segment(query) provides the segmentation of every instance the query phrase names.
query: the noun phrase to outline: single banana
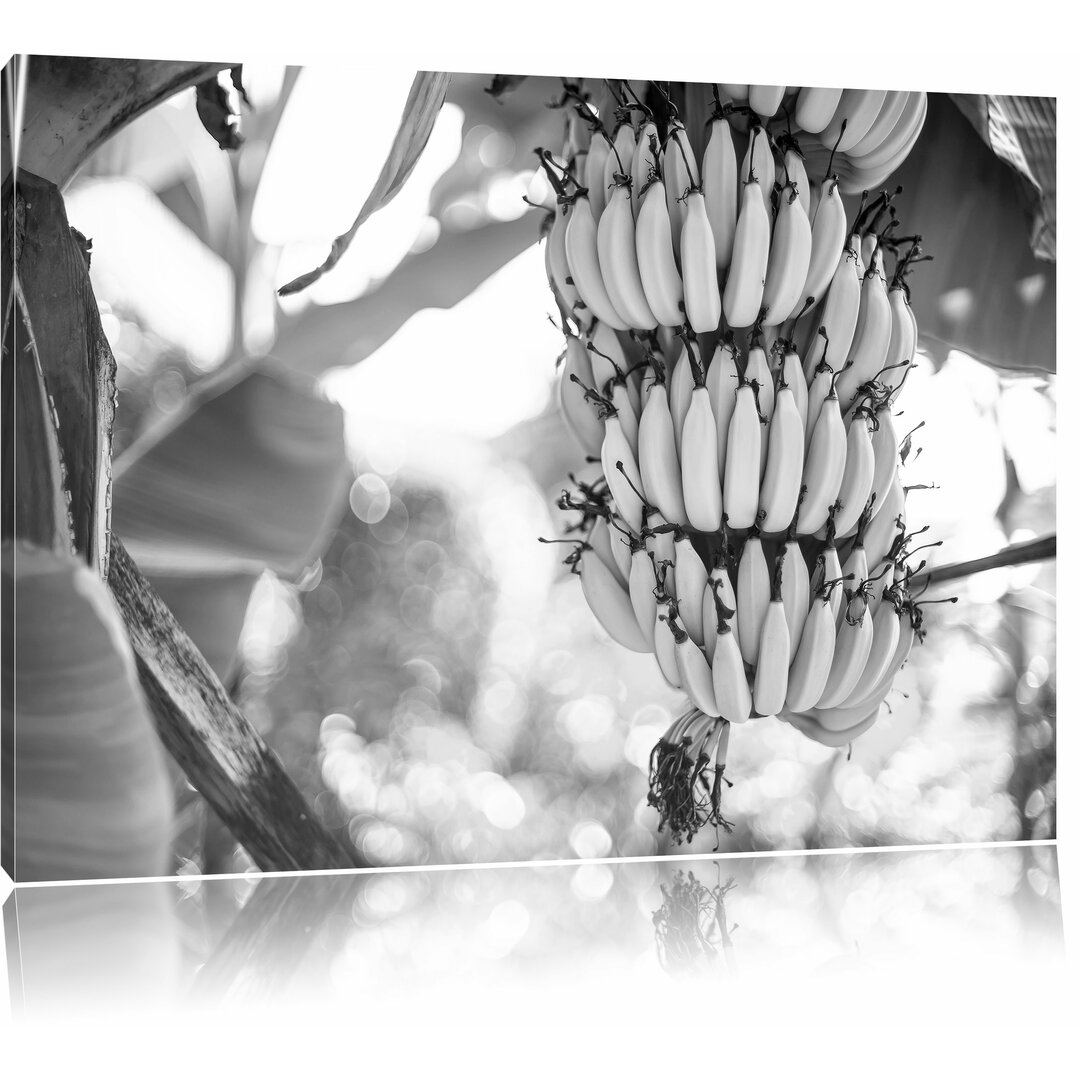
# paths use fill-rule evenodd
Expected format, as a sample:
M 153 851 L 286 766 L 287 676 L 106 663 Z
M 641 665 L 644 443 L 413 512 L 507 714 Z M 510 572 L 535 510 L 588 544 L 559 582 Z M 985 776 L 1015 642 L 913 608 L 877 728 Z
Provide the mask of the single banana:
M 842 572 L 845 583 L 844 590 L 844 598 L 852 594 L 860 593 L 869 576 L 868 563 L 865 548 L 858 539 L 844 561 Z M 846 603 L 841 603 L 841 610 L 836 619 L 836 626 L 838 631 L 848 613 Z M 862 603 L 866 605 L 867 599 L 863 597 Z
M 776 163 L 767 129 L 755 123 L 750 129 L 748 147 L 740 165 L 739 180 L 745 186 L 752 176 L 756 176 L 760 184 L 764 203 L 771 220 L 772 216 L 772 207 L 771 203 L 776 177 Z
M 693 391 L 683 427 L 680 459 L 681 465 L 684 502 L 689 523 L 696 530 L 707 533 L 720 530 L 723 504 L 716 443 L 716 424 L 707 390 L 702 379 Z
M 811 580 L 811 593 L 815 596 L 824 589 L 828 589 L 828 583 L 840 580 L 844 574 L 833 538 L 826 539 L 826 544 L 819 556 Z M 843 590 L 838 587 L 828 590 L 830 612 L 835 630 L 840 614 L 844 608 Z
M 815 305 L 820 304 L 836 273 L 844 248 L 847 230 L 847 217 L 839 191 L 839 182 L 835 176 L 825 181 L 822 197 L 816 209 L 811 232 L 811 250 L 810 259 L 802 289 L 793 311 L 800 312 L 812 297 Z
M 676 656 L 675 641 L 669 625 L 671 619 L 677 617 L 677 606 L 661 593 L 656 599 L 656 608 L 654 630 L 654 651 L 663 676 L 670 686 L 676 689 L 682 689 L 682 677 Z
M 717 597 L 732 614 L 726 617 L 737 644 L 739 640 L 736 597 L 725 561 L 721 558 L 717 558 L 708 576 L 702 599 L 703 646 L 708 657 L 713 655 L 719 623 L 716 601 Z
M 585 164 L 585 185 L 588 191 L 588 197 L 594 220 L 599 221 L 607 200 L 607 188 L 611 178 L 611 172 L 606 169 L 609 153 L 609 145 L 602 130 L 598 128 L 591 133 Z
M 762 119 L 768 119 L 774 116 L 779 109 L 789 87 L 758 84 L 748 85 L 748 99 L 750 109 Z
M 593 518 L 586 537 L 586 543 L 596 554 L 612 574 L 618 579 L 619 575 L 618 565 L 613 552 L 607 527 L 607 523 L 603 517 L 599 516 Z
M 891 333 L 884 366 L 886 370 L 881 377 L 884 381 L 887 374 L 896 373 L 897 383 L 903 376 L 903 368 L 914 360 L 916 345 L 916 326 L 911 315 L 911 307 L 904 288 L 900 282 L 894 282 L 887 291 L 891 317 Z
M 881 250 L 879 246 L 862 282 L 858 318 L 846 367 L 837 382 L 837 392 L 843 412 L 854 400 L 860 386 L 876 377 L 886 366 L 892 332 L 892 312 L 885 283 Z
M 598 320 L 589 330 L 586 336 L 586 347 L 592 369 L 593 384 L 600 391 L 615 376 L 626 372 L 631 365 L 623 345 L 615 331 L 608 325 Z
M 687 632 L 695 643 L 700 646 L 704 644 L 703 599 L 707 591 L 707 571 L 688 534 L 678 529 L 674 535 L 675 561 L 674 569 L 676 598 L 679 605 L 680 614 Z
M 673 529 L 670 523 L 665 522 L 658 510 L 653 509 L 647 514 L 643 537 L 648 551 L 657 567 L 664 566 L 662 586 L 668 597 L 674 599 L 676 594 L 674 579 L 674 561 L 675 555 Z
M 783 709 L 788 689 L 788 673 L 791 660 L 791 643 L 782 593 L 782 576 L 784 557 L 782 553 L 773 575 L 771 596 L 762 619 L 753 689 L 753 706 L 755 711 L 764 716 L 776 715 Z
M 733 327 L 747 327 L 756 321 L 761 309 L 765 278 L 768 266 L 771 223 L 764 199 L 762 186 L 754 172 L 743 186 L 731 260 L 722 300 L 722 305 L 728 324 Z
M 684 341 L 674 365 L 668 383 L 669 402 L 676 444 L 681 459 L 682 433 L 692 394 L 696 381 L 689 349 Z
M 757 664 L 761 627 L 772 595 L 771 575 L 760 537 L 755 530 L 745 540 L 739 563 L 736 590 L 739 606 L 740 647 L 746 662 L 751 665 Z
M 719 716 L 713 683 L 711 667 L 701 649 L 673 617 L 667 622 L 674 639 L 676 662 L 682 684 L 693 705 L 707 716 Z
M 886 95 L 880 111 L 866 135 L 847 150 L 847 156 L 852 159 L 860 158 L 881 146 L 892 133 L 901 119 L 910 96 L 907 91 L 889 91 Z
M 899 450 L 899 437 L 894 423 L 891 404 L 887 401 L 876 409 L 875 417 L 877 425 L 871 437 L 874 460 L 874 473 L 871 487 L 872 505 L 872 517 L 876 517 L 884 504 L 895 477 Z
M 638 493 L 642 488 L 635 452 L 628 440 L 620 423 L 617 411 L 612 406 L 610 413 L 604 417 L 605 434 L 601 449 L 601 466 L 617 511 L 624 520 L 632 524 L 641 520 L 644 504 Z
M 808 176 L 803 155 L 791 139 L 791 143 L 784 151 L 783 162 L 786 181 L 794 186 L 796 195 L 807 216 L 807 220 L 812 222 L 811 211 L 811 183 Z
M 792 343 L 788 340 L 784 345 L 778 386 L 781 382 L 791 388 L 804 434 L 804 454 L 807 442 L 805 435 L 808 407 L 808 388 L 801 360 Z
M 625 523 L 619 520 L 618 516 L 613 514 L 606 523 L 609 536 L 609 548 L 613 556 L 618 577 L 623 585 L 628 585 L 631 562 L 631 551 L 630 542 L 632 536 Z
M 691 188 L 685 199 L 681 238 L 681 271 L 687 320 L 695 333 L 702 334 L 717 330 L 721 317 L 721 299 L 717 274 L 714 236 L 707 217 L 705 199 L 700 188 Z
M 846 435 L 836 393 L 833 389 L 822 403 L 815 424 L 806 456 L 802 479 L 807 491 L 801 507 L 798 529 L 799 535 L 813 535 L 826 523 L 831 505 L 835 502 L 843 479 L 846 455 Z
M 579 196 L 574 202 L 565 237 L 566 255 L 572 279 L 585 304 L 604 322 L 616 330 L 629 330 L 629 326 L 616 311 L 609 297 L 600 268 L 597 244 L 597 225 L 589 200 Z
M 842 704 L 854 689 L 865 668 L 872 645 L 873 623 L 866 610 L 865 596 L 860 592 L 855 592 L 849 600 L 846 615 L 837 632 L 833 661 L 825 688 L 815 707 L 821 710 L 832 709 Z
M 652 646 L 656 611 L 656 602 L 654 594 L 657 585 L 655 564 L 642 540 L 631 540 L 632 553 L 628 587 L 631 604 L 644 640 Z
M 631 177 L 633 160 L 636 147 L 636 141 L 631 124 L 626 120 L 621 120 L 617 125 L 608 152 L 605 164 L 604 177 L 608 186 L 605 189 L 605 201 L 609 203 L 619 186 L 611 184 L 611 179 L 616 173 Z M 630 202 L 630 186 L 626 184 L 627 188 L 626 196 Z M 633 216 L 633 211 L 631 206 L 631 216 Z
M 785 543 L 783 551 L 785 580 L 783 593 L 785 616 L 787 620 L 791 652 L 793 657 L 801 642 L 802 635 L 810 604 L 810 592 L 809 575 L 799 542 L 793 538 L 789 538 Z
M 770 245 L 762 304 L 764 309 L 763 324 L 767 326 L 778 326 L 794 312 L 803 290 L 810 264 L 812 247 L 812 229 L 805 210 L 794 185 L 789 182 L 781 191 L 780 204 Z
M 687 131 L 680 122 L 675 121 L 667 137 L 664 152 L 664 185 L 669 219 L 671 226 L 671 242 L 675 252 L 679 251 L 687 208 L 684 198 L 687 192 L 694 188 L 700 189 L 700 176 Z
M 869 408 L 858 409 L 850 424 L 847 434 L 844 472 L 837 498 L 840 503 L 835 519 L 835 532 L 838 537 L 845 538 L 853 533 L 872 491 L 875 471 L 875 460 L 871 434 L 872 414 Z
M 635 329 L 651 331 L 657 324 L 657 319 L 650 308 L 643 288 L 637 260 L 634 220 L 631 205 L 631 190 L 628 184 L 616 182 L 612 196 L 602 212 L 597 229 L 597 247 L 600 272 L 609 298 L 616 311 L 624 322 Z
M 643 636 L 626 590 L 624 586 L 604 563 L 597 552 L 587 545 L 582 551 L 578 566 L 584 596 L 596 619 L 610 636 L 621 645 L 636 652 L 653 652 L 652 646 Z
M 661 325 L 675 327 L 683 326 L 683 287 L 676 263 L 672 243 L 672 227 L 665 196 L 663 183 L 657 178 L 648 184 L 642 196 L 635 235 L 637 262 L 646 298 L 650 308 Z
M 875 566 L 883 559 L 892 547 L 898 532 L 902 531 L 905 514 L 905 493 L 898 475 L 894 471 L 894 479 L 883 501 L 881 508 L 866 525 L 861 538 L 865 548 L 868 565 Z
M 768 427 L 768 451 L 766 467 L 760 490 L 758 522 L 763 533 L 772 534 L 785 531 L 792 521 L 798 500 L 803 469 L 804 447 L 803 429 L 793 391 L 786 383 L 782 383 L 776 395 L 774 412 Z
M 568 316 L 572 316 L 581 326 L 587 326 L 592 320 L 593 316 L 582 299 L 572 279 L 566 252 L 566 233 L 571 214 L 571 206 L 561 203 L 556 207 L 554 221 L 545 246 L 545 260 L 549 278 L 553 285 L 558 299 Z
M 844 366 L 854 336 L 859 314 L 861 291 L 860 261 L 853 246 L 849 245 L 844 248 L 828 288 L 818 325 L 826 331 L 827 339 L 817 333 L 804 349 L 804 370 L 809 384 L 812 373 L 827 353 L 833 371 L 840 371 Z
M 749 92 L 749 88 L 748 84 L 720 84 L 719 88 L 726 97 L 732 101 L 741 103 L 748 101 Z
M 714 695 L 719 715 L 733 723 L 747 722 L 752 710 L 751 694 L 744 667 L 744 659 L 729 620 L 728 610 L 720 600 L 717 604 L 718 624 L 711 665 Z
M 706 382 L 716 421 L 718 465 L 719 475 L 724 477 L 727 452 L 728 431 L 735 406 L 739 375 L 735 345 L 729 338 L 716 345 L 706 376 Z
M 788 674 L 786 709 L 796 712 L 802 712 L 814 706 L 823 693 L 831 670 L 836 640 L 836 631 L 829 598 L 834 588 L 818 589 L 811 603 L 799 644 L 793 651 L 794 657 Z
M 650 118 L 642 124 L 637 140 L 632 160 L 631 174 L 632 180 L 631 187 L 632 195 L 631 204 L 635 222 L 640 211 L 642 196 L 649 181 L 649 176 L 654 166 L 653 146 L 659 147 L 659 139 L 657 126 Z
M 717 270 L 722 271 L 730 265 L 738 214 L 739 192 L 738 161 L 728 120 L 722 117 L 714 117 L 709 123 L 707 143 L 702 163 L 702 186 L 708 220 L 713 233 Z
M 660 511 L 670 523 L 685 524 L 688 520 L 682 492 L 682 480 L 666 384 L 655 380 L 645 392 L 645 403 L 639 425 L 638 444 L 639 470 L 645 495 Z
M 867 616 L 872 618 L 872 641 L 864 669 L 853 689 L 846 698 L 836 704 L 841 708 L 855 707 L 867 700 L 881 682 L 896 652 L 901 637 L 901 612 L 899 600 L 888 598 L 878 605 L 877 610 Z
M 605 429 L 595 411 L 582 392 L 581 386 L 594 389 L 588 354 L 579 338 L 566 335 L 566 351 L 559 378 L 559 406 L 567 426 L 572 430 L 586 456 L 599 456 Z M 570 377 L 576 375 L 577 385 Z
M 825 146 L 834 147 L 837 153 L 845 153 L 867 134 L 880 112 L 886 96 L 886 90 L 845 89 L 831 121 L 821 133 L 821 140 Z M 841 132 L 841 125 L 846 120 L 846 127 Z
M 769 366 L 768 355 L 763 345 L 755 341 L 748 351 L 745 375 L 747 379 L 758 384 L 758 404 L 761 415 L 768 421 L 772 418 L 775 405 L 775 391 L 773 374 Z
M 735 529 L 747 529 L 753 525 L 758 511 L 760 475 L 759 468 L 761 454 L 762 420 L 759 414 L 754 386 L 741 376 L 735 403 L 728 430 L 726 458 L 722 493 L 729 526 Z
M 798 127 L 807 132 L 816 134 L 825 130 L 832 120 L 843 94 L 842 88 L 804 87 L 800 89 L 795 108 L 795 121 Z
M 822 405 L 832 391 L 835 374 L 832 368 L 827 361 L 822 361 L 811 374 L 807 395 L 807 414 L 804 429 L 804 457 L 809 451 L 810 443 Z

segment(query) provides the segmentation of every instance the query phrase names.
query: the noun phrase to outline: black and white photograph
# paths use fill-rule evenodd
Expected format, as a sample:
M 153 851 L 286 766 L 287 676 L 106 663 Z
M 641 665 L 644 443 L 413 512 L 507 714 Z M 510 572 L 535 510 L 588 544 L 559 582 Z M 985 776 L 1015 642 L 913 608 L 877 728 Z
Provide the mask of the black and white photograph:
M 987 1023 L 991 972 L 1034 985 L 1063 963 L 1062 885 L 1058 870 L 1057 605 L 1057 96 L 918 78 L 890 62 L 871 86 L 836 61 L 797 85 L 709 80 L 778 77 L 784 64 L 694 60 L 683 79 L 610 51 L 575 76 L 561 57 L 516 71 L 430 69 L 356 40 L 356 61 L 219 47 L 210 36 L 200 58 L 8 52 L 3 71 L 3 435 L 2 864 L 14 887 L 3 906 L 7 1001 L 16 1027 L 179 1009 L 358 1009 L 376 1029 L 428 1011 L 459 1033 L 478 1021 L 470 999 L 499 1027 L 515 1022 L 502 986 L 539 1014 L 557 984 L 568 1016 L 594 1006 L 596 1026 L 626 1024 L 629 997 L 719 992 L 778 978 L 792 1001 L 810 985 L 897 1003 L 939 965 L 962 968 L 973 992 L 952 1007 L 959 1023 Z

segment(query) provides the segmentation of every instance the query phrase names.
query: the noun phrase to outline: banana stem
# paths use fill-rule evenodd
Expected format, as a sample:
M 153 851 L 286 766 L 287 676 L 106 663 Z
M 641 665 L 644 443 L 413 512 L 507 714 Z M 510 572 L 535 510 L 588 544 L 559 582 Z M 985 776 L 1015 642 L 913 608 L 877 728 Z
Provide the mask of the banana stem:
M 1034 540 L 1008 546 L 991 555 L 939 567 L 915 576 L 909 585 L 913 586 L 938 584 L 969 576 L 987 570 L 1007 566 L 1017 566 L 1032 562 L 1048 560 L 1056 557 L 1056 532 Z

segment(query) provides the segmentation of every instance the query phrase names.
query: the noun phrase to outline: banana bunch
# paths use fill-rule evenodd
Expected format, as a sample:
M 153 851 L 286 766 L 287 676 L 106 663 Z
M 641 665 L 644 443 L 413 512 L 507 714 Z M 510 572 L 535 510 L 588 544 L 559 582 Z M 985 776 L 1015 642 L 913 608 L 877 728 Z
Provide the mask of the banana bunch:
M 688 695 L 691 708 L 661 740 L 654 753 L 651 800 L 677 837 L 718 816 L 729 725 L 775 715 L 821 743 L 842 746 L 870 728 L 922 628 L 923 614 L 911 588 L 914 550 L 900 472 L 912 441 L 897 430 L 895 406 L 915 359 L 918 332 L 907 278 L 924 256 L 919 236 L 898 237 L 897 190 L 863 195 L 849 217 L 838 172 L 805 153 L 793 126 L 774 136 L 769 120 L 782 112 L 853 162 L 899 139 L 907 152 L 914 137 L 901 121 L 915 95 L 764 87 L 716 87 L 717 108 L 698 142 L 671 111 L 661 125 L 626 85 L 610 131 L 575 93 L 563 155 L 538 151 L 556 206 L 547 237 L 547 269 L 567 340 L 559 380 L 559 405 L 585 456 L 601 466 L 595 480 L 564 491 L 558 505 L 579 515 L 568 560 L 593 614 L 612 638 L 628 649 L 653 656 L 666 683 Z

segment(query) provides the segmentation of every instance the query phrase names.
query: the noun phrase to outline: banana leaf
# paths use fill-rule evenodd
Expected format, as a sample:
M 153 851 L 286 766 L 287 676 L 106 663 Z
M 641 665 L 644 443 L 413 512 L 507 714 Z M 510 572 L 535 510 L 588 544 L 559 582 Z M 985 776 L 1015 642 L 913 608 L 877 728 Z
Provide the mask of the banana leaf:
M 2 578 L 5 608 L 13 613 L 14 647 L 3 650 L 2 732 L 5 759 L 14 762 L 14 812 L 3 815 L 4 866 L 16 881 L 159 875 L 168 872 L 172 803 L 164 754 L 143 699 L 131 649 L 116 606 L 104 583 L 84 564 L 20 541 L 2 545 Z
M 348 481 L 342 410 L 293 377 L 289 378 L 272 364 L 234 370 L 225 381 L 206 388 L 188 402 L 179 418 L 138 438 L 115 462 L 112 525 L 144 572 L 154 577 L 164 574 L 257 574 L 267 567 L 286 575 L 295 574 L 318 555 L 343 505 Z

